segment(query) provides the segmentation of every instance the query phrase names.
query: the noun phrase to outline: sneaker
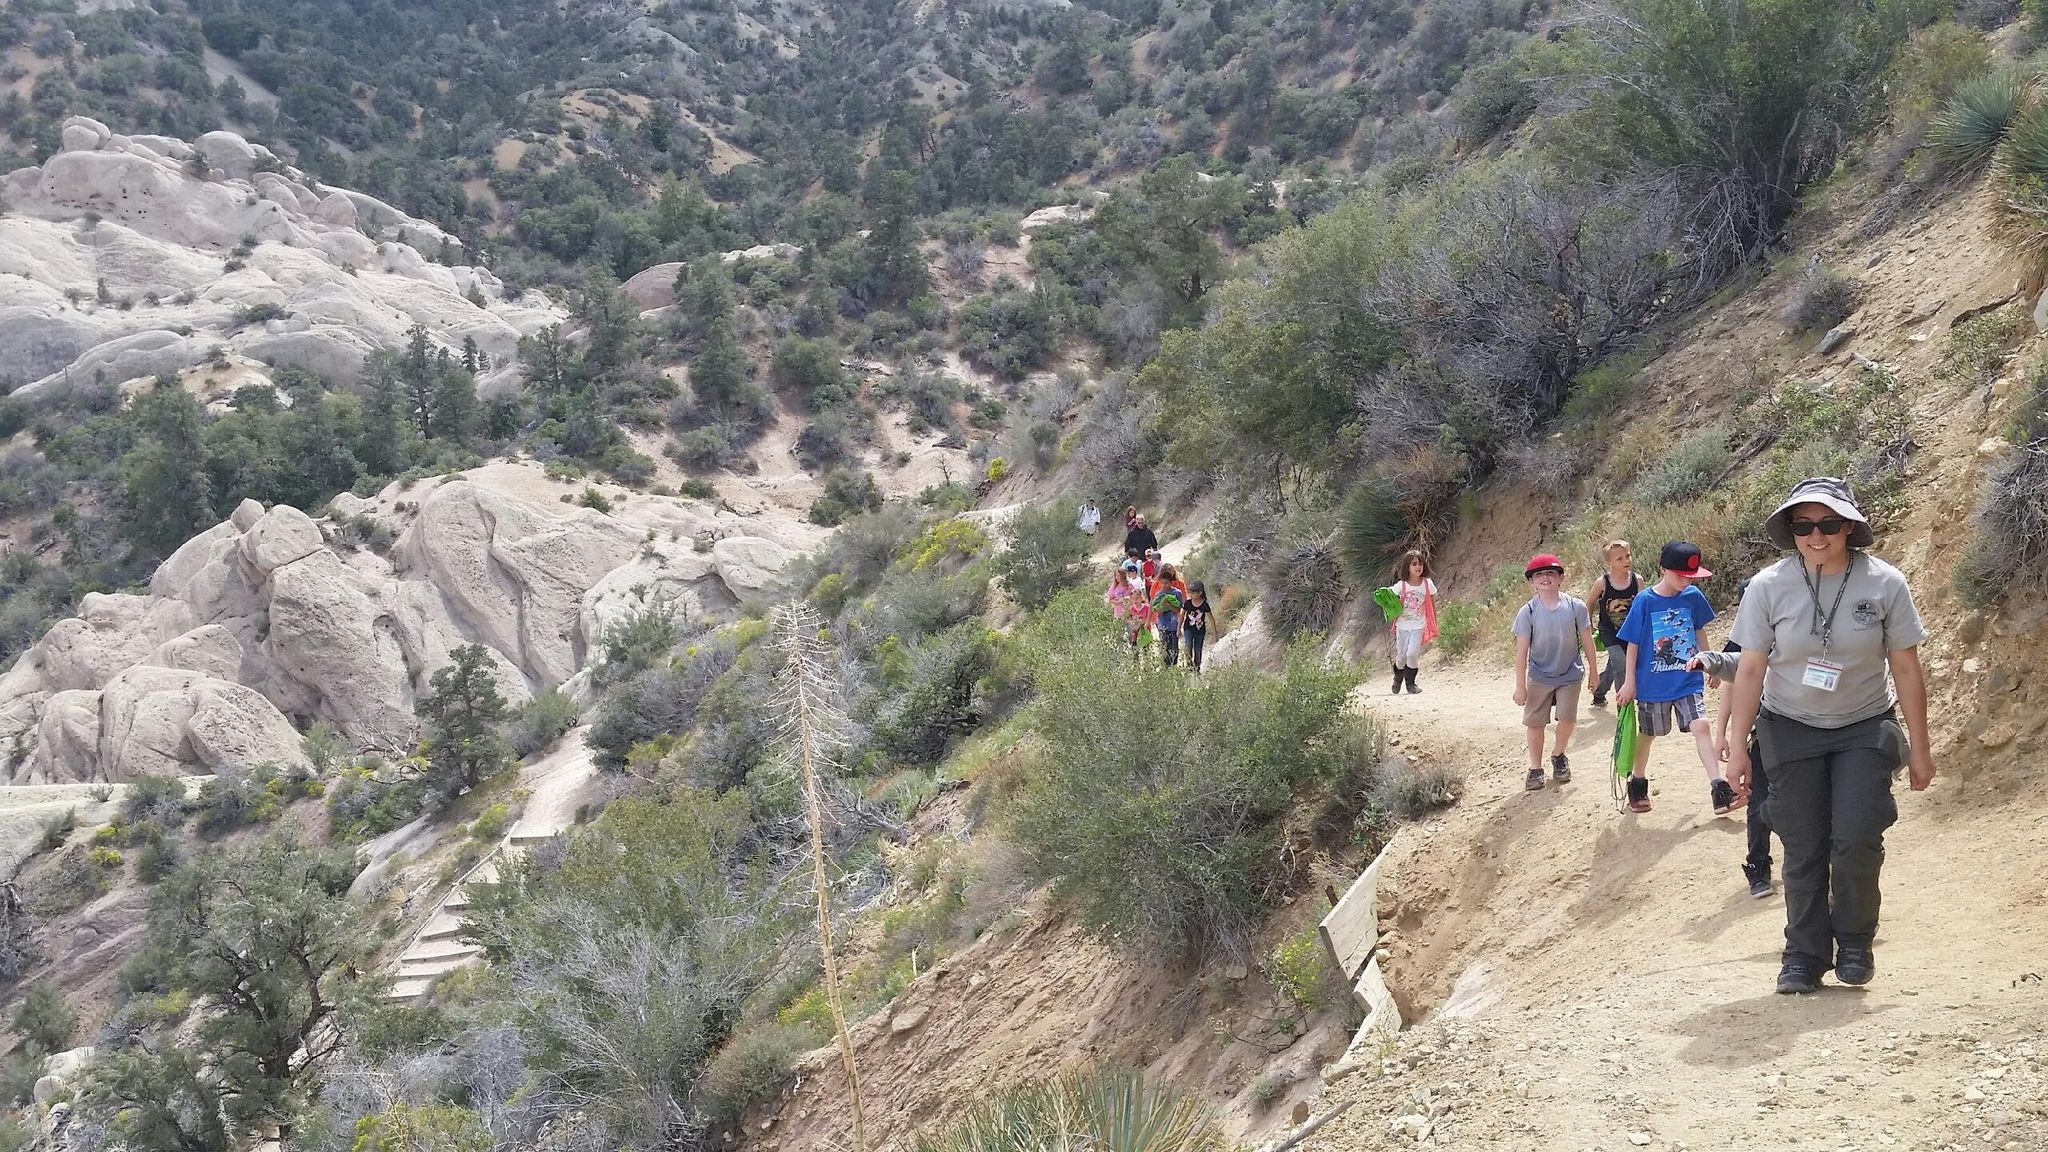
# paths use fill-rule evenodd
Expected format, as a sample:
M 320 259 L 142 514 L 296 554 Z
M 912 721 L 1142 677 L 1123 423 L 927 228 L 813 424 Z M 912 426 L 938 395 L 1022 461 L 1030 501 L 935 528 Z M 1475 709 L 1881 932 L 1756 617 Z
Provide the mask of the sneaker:
M 1770 896 L 1776 891 L 1771 879 L 1771 870 L 1769 865 L 1755 866 L 1745 864 L 1742 869 L 1748 881 L 1750 894 L 1753 898 L 1762 899 Z
M 1819 972 L 1802 960 L 1788 960 L 1783 963 L 1776 985 L 1776 992 L 1780 994 L 1809 994 L 1817 992 L 1820 986 Z
M 1550 762 L 1554 780 L 1559 784 L 1568 783 L 1571 778 L 1571 774 L 1568 757 L 1561 753 L 1552 755 Z
M 1530 791 L 1541 791 L 1545 786 L 1544 774 L 1539 767 L 1528 771 L 1524 789 Z
M 1632 776 L 1627 779 L 1627 805 L 1630 811 L 1638 813 L 1647 813 L 1652 809 L 1649 797 L 1649 785 L 1646 778 Z
M 1736 794 L 1732 786 L 1724 779 L 1717 778 L 1710 784 L 1710 795 L 1713 811 L 1718 815 L 1724 815 L 1743 806 L 1744 800 Z
M 1837 949 L 1835 968 L 1836 979 L 1845 985 L 1860 986 L 1868 984 L 1874 978 L 1874 957 L 1871 948 L 1840 945 Z
M 1595 694 L 1592 698 L 1591 704 L 1595 708 L 1605 708 L 1607 704 L 1606 696 L 1599 694 Z

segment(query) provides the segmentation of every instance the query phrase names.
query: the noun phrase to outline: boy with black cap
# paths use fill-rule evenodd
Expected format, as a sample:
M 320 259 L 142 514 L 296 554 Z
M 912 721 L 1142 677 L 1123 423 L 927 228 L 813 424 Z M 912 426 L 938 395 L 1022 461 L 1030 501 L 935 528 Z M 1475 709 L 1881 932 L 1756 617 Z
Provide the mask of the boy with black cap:
M 1623 684 L 1616 698 L 1618 706 L 1636 702 L 1639 738 L 1632 773 L 1627 783 L 1629 809 L 1640 814 L 1650 810 L 1647 764 L 1654 738 L 1679 730 L 1691 732 L 1709 782 L 1711 804 L 1716 814 L 1726 814 L 1744 802 L 1722 775 L 1711 724 L 1706 714 L 1704 674 L 1686 665 L 1707 647 L 1702 629 L 1716 615 L 1704 595 L 1693 584 L 1712 575 L 1697 547 L 1686 541 L 1670 541 L 1660 550 L 1660 580 L 1637 595 L 1617 635 L 1630 649 Z
M 1523 707 L 1530 767 L 1525 786 L 1530 792 L 1544 788 L 1542 760 L 1545 733 L 1554 713 L 1557 728 L 1554 752 L 1550 760 L 1555 783 L 1569 783 L 1570 773 L 1566 749 L 1574 732 L 1580 687 L 1597 663 L 1591 621 L 1586 604 L 1575 597 L 1561 592 L 1565 568 L 1554 554 L 1537 554 L 1525 565 L 1525 576 L 1535 593 L 1514 618 L 1512 630 L 1517 640 L 1515 703 Z

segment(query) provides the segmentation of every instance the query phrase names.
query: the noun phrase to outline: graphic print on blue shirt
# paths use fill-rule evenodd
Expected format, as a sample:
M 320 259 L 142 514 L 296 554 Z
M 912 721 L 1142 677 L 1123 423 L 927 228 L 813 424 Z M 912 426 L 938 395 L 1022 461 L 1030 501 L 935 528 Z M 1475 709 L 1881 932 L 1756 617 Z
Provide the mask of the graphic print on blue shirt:
M 1690 585 L 1677 596 L 1666 596 L 1646 587 L 1635 599 L 1618 633 L 1620 639 L 1634 646 L 1637 698 L 1649 702 L 1677 700 L 1705 691 L 1704 673 L 1685 670 L 1685 664 L 1697 651 L 1697 631 L 1715 616 L 1703 593 Z

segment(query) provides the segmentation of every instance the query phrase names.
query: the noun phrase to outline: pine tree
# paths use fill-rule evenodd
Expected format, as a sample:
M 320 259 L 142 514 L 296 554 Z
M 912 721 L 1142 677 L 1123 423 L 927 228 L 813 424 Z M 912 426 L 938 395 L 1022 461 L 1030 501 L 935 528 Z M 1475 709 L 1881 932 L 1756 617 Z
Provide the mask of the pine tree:
M 408 458 L 403 389 L 394 366 L 385 359 L 372 362 L 370 373 L 370 395 L 365 403 L 362 436 L 356 452 L 372 475 L 389 476 L 403 470 Z
M 432 353 L 424 326 L 416 323 L 407 333 L 407 346 L 399 361 L 398 376 L 404 387 L 407 414 L 421 439 L 431 439 L 435 433 L 432 412 L 433 393 L 437 382 Z
M 459 647 L 450 652 L 451 663 L 435 671 L 430 679 L 430 692 L 419 701 L 416 712 L 427 723 L 425 741 L 431 787 L 444 803 L 500 769 L 510 757 L 498 726 L 507 716 L 506 703 L 499 692 L 489 650 L 478 643 Z
M 928 271 L 917 245 L 919 236 L 915 217 L 916 207 L 915 180 L 908 170 L 886 171 L 871 189 L 867 206 L 871 220 L 866 255 L 876 303 L 901 303 L 928 290 Z
M 179 385 L 174 377 L 160 377 L 152 389 L 137 399 L 132 414 L 137 424 L 140 444 L 123 459 L 123 522 L 125 535 L 143 550 L 158 555 L 167 554 L 218 519 L 212 505 L 212 484 L 206 472 L 201 410 L 197 401 Z
M 477 397 L 474 377 L 470 370 L 452 361 L 438 372 L 433 402 L 436 431 L 443 438 L 464 443 L 475 434 L 482 417 L 481 405 Z

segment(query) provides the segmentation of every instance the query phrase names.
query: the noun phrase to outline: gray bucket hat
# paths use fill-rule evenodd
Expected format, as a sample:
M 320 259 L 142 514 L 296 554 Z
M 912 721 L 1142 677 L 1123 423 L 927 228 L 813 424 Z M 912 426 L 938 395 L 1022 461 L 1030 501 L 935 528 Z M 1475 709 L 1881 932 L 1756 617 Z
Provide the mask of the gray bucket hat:
M 1807 503 L 1821 503 L 1843 519 L 1850 522 L 1848 544 L 1854 548 L 1868 548 L 1874 544 L 1874 537 L 1866 518 L 1855 505 L 1853 495 L 1847 482 L 1834 477 L 1813 477 L 1798 481 L 1787 497 L 1767 519 L 1764 528 L 1769 539 L 1781 549 L 1792 550 L 1795 546 L 1795 538 L 1790 529 L 1790 513 L 1794 507 Z

